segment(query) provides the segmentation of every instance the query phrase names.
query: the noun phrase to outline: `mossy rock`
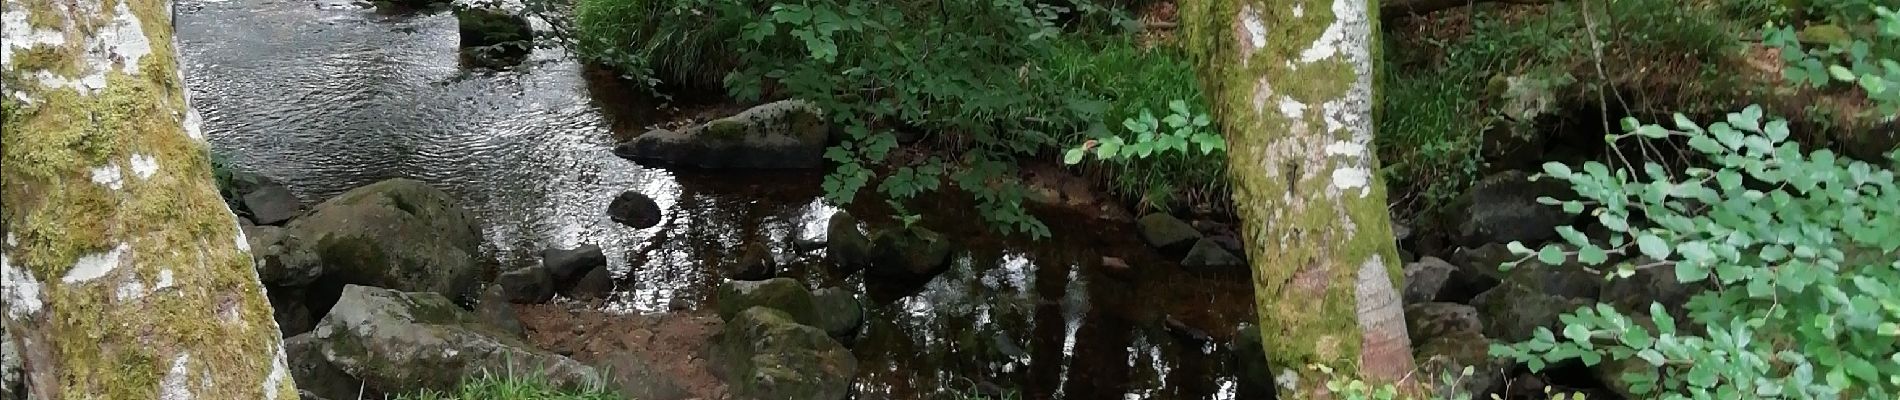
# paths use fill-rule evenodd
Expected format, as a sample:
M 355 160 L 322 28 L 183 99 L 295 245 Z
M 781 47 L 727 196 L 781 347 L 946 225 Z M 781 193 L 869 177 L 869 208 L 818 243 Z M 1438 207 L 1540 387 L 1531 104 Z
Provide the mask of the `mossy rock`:
M 729 280 L 720 285 L 717 292 L 718 312 L 721 318 L 730 320 L 745 310 L 755 307 L 766 307 L 775 309 L 788 314 L 801 324 L 820 325 L 816 305 L 811 292 L 798 281 L 790 278 L 774 278 L 761 281 L 743 281 Z
M 850 352 L 821 329 L 795 322 L 790 314 L 766 307 L 753 307 L 739 313 L 726 323 L 724 330 L 714 343 L 712 359 L 717 372 L 724 378 L 733 396 L 738 399 L 800 399 L 827 400 L 842 399 L 849 394 L 852 382 L 857 372 L 856 360 Z
M 396 394 L 417 392 L 423 390 L 450 391 L 465 378 L 500 371 L 537 371 L 557 386 L 577 388 L 601 385 L 601 378 L 596 371 L 573 360 L 532 347 L 435 293 L 412 293 L 365 286 L 350 285 L 345 288 L 337 304 L 310 335 L 320 343 L 323 357 L 339 370 L 360 379 L 375 392 Z
M 392 179 L 349 191 L 315 207 L 312 212 L 287 226 L 285 232 L 310 244 L 324 268 L 324 280 L 340 284 L 360 284 L 406 291 L 430 292 L 457 299 L 473 294 L 479 271 L 477 260 L 481 238 L 472 218 L 446 193 L 418 181 L 406 179 Z M 335 293 L 316 293 L 317 296 L 334 297 Z
M 679 168 L 728 169 L 808 169 L 823 166 L 823 153 L 830 140 L 830 126 L 821 109 L 812 103 L 799 100 L 784 100 L 754 107 L 739 114 L 678 130 L 657 129 L 615 146 L 615 154 L 645 166 Z
M 869 266 L 866 272 L 869 277 L 909 283 L 925 282 L 948 269 L 952 247 L 948 240 L 935 232 L 921 228 L 884 230 L 871 237 L 872 248 Z
M 863 269 L 869 265 L 872 244 L 859 227 L 858 220 L 847 211 L 840 210 L 834 213 L 828 221 L 827 238 L 827 257 L 834 265 L 847 274 Z

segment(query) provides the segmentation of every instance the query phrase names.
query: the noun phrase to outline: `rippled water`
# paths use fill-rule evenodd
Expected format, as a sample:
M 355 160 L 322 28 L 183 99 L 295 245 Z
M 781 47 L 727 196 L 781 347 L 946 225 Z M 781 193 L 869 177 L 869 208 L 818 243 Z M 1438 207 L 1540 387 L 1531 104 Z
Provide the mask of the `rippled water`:
M 380 14 L 333 0 L 186 0 L 179 3 L 178 30 L 188 82 L 214 148 L 240 166 L 277 178 L 310 203 L 393 176 L 421 179 L 456 196 L 483 225 L 486 254 L 501 264 L 536 262 L 537 251 L 592 242 L 606 249 L 620 288 L 612 307 L 633 312 L 661 312 L 673 307 L 705 307 L 719 278 L 713 267 L 749 243 L 768 242 L 813 285 L 866 286 L 858 277 L 834 278 L 814 267 L 817 255 L 792 255 L 791 239 L 818 236 L 833 208 L 821 203 L 816 173 L 763 173 L 689 174 L 642 168 L 609 154 L 612 141 L 656 120 L 655 107 L 549 49 L 516 72 L 466 70 L 457 60 L 454 19 L 444 13 Z M 1252 398 L 1235 389 L 1232 360 L 1218 347 L 1181 341 L 1158 327 L 1166 315 L 1225 339 L 1236 323 L 1251 317 L 1245 276 L 1189 276 L 1151 254 L 1122 226 L 1057 215 L 1058 239 L 1039 242 L 993 236 L 951 195 L 912 208 L 932 211 L 925 221 L 960 243 L 956 267 L 919 289 L 874 292 L 866 330 L 853 347 L 860 361 L 859 399 L 920 399 L 987 381 L 1023 392 L 1025 398 L 1130 399 Z M 624 189 L 653 195 L 667 215 L 662 225 L 640 231 L 613 223 L 601 213 L 609 200 Z M 1134 280 L 1109 279 L 1088 266 L 1104 254 L 1127 257 L 1142 270 Z M 876 209 L 855 210 L 874 223 L 885 220 Z

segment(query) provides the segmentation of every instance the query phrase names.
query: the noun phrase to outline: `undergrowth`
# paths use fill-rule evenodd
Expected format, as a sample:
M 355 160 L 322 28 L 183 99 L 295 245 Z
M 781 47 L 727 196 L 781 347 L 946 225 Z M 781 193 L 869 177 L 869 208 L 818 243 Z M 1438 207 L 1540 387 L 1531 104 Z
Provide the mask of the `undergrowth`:
M 1663 105 L 1692 112 L 1694 108 L 1720 109 L 1728 106 L 1719 95 L 1736 91 L 1736 81 L 1716 68 L 1733 57 L 1752 22 L 1723 18 L 1725 9 L 1705 3 L 1664 0 L 1586 0 L 1531 6 L 1500 4 L 1477 5 L 1467 10 L 1447 11 L 1388 27 L 1386 60 L 1381 77 L 1381 98 L 1377 141 L 1387 184 L 1392 186 L 1401 217 L 1431 212 L 1448 203 L 1493 168 L 1487 165 L 1487 147 L 1486 133 L 1504 129 L 1518 135 L 1543 135 L 1535 118 L 1552 116 L 1555 110 L 1587 108 L 1636 112 Z M 1516 76 L 1552 82 L 1547 101 L 1558 106 L 1526 114 L 1497 90 L 1498 82 Z M 1520 122 L 1512 117 L 1533 118 Z
M 427 390 L 417 393 L 393 397 L 397 400 L 599 400 L 622 399 L 626 397 L 601 388 L 564 388 L 551 382 L 538 373 L 520 374 L 496 374 L 489 373 L 465 379 L 457 388 L 450 392 Z
M 837 167 L 824 181 L 828 202 L 849 204 L 867 188 L 897 202 L 953 186 L 974 196 L 985 219 L 1003 232 L 1047 236 L 1050 230 L 1023 208 L 1026 193 L 1012 167 L 1027 160 L 1052 159 L 1069 147 L 1100 139 L 1141 140 L 1142 134 L 1124 129 L 1126 120 L 1145 111 L 1161 115 L 1176 101 L 1195 113 L 1206 110 L 1192 66 L 1174 50 L 1144 48 L 1126 37 L 1133 23 L 1120 10 L 1080 0 L 1056 1 L 995 0 L 966 2 L 838 0 L 790 1 L 756 0 L 717 2 L 701 0 L 582 0 L 577 8 L 577 50 L 590 60 L 614 66 L 628 74 L 699 88 L 716 74 L 729 95 L 743 102 L 792 97 L 816 102 L 846 137 L 825 154 Z M 1222 155 L 1201 153 L 1100 163 L 1100 176 L 1117 194 L 1159 207 L 1224 193 Z M 928 149 L 900 148 L 899 132 L 920 134 Z

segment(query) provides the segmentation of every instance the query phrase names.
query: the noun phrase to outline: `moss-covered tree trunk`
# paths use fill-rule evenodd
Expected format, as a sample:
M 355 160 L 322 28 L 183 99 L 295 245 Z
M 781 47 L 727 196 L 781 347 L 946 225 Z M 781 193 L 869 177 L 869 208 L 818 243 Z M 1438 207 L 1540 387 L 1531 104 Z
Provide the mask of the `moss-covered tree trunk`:
M 1372 0 L 1200 0 L 1181 2 L 1182 36 L 1200 63 L 1220 121 L 1230 143 L 1230 175 L 1236 188 L 1234 199 L 1244 225 L 1243 234 L 1252 263 L 1265 349 L 1281 392 L 1297 398 L 1325 398 L 1325 374 L 1307 367 L 1320 364 L 1334 369 L 1336 375 L 1378 382 L 1400 382 L 1413 368 L 1397 287 L 1401 277 L 1384 194 L 1371 150 L 1374 79 L 1376 3 Z
M 4 0 L 0 24 L 0 128 L 0 275 L 5 311 L 0 320 L 23 372 L 25 399 L 293 399 L 297 396 L 286 367 L 279 333 L 234 215 L 217 195 L 206 149 L 177 67 L 170 2 L 163 0 Z

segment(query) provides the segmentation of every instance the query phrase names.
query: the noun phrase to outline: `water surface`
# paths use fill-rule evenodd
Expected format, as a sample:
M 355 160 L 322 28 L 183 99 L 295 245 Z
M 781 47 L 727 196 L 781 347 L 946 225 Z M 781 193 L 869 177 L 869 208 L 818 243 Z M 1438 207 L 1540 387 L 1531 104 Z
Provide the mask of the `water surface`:
M 485 256 L 502 265 L 537 262 L 540 249 L 591 243 L 605 247 L 620 288 L 609 308 L 628 312 L 662 312 L 677 308 L 705 309 L 720 278 L 715 268 L 750 243 L 768 243 L 791 269 L 813 286 L 842 285 L 874 294 L 865 331 L 852 348 L 861 362 L 858 399 L 926 399 L 986 381 L 1022 392 L 1024 398 L 1099 399 L 1243 399 L 1232 378 L 1233 362 L 1219 347 L 1182 340 L 1158 327 L 1168 315 L 1224 339 L 1238 322 L 1250 318 L 1246 277 L 1185 275 L 1135 242 L 1124 226 L 1061 213 L 1049 217 L 1059 237 L 1041 242 L 990 234 L 957 196 L 938 196 L 911 207 L 927 211 L 926 224 L 956 239 L 960 249 L 952 270 L 919 288 L 867 288 L 861 276 L 835 277 L 818 267 L 821 254 L 795 254 L 792 239 L 819 236 L 834 208 L 821 203 L 817 173 L 680 173 L 643 168 L 609 154 L 612 142 L 660 121 L 659 105 L 552 50 L 539 50 L 529 63 L 513 71 L 469 70 L 458 61 L 454 18 L 442 12 L 381 14 L 332 0 L 183 0 L 177 23 L 190 88 L 214 148 L 239 166 L 279 179 L 310 204 L 383 178 L 408 177 L 425 181 L 454 195 L 483 226 Z M 639 231 L 609 221 L 601 211 L 612 197 L 628 189 L 654 196 L 666 214 L 663 224 Z M 1126 257 L 1141 271 L 1132 279 L 1109 278 L 1092 266 L 1105 254 Z M 881 210 L 853 208 L 869 222 L 886 223 Z

